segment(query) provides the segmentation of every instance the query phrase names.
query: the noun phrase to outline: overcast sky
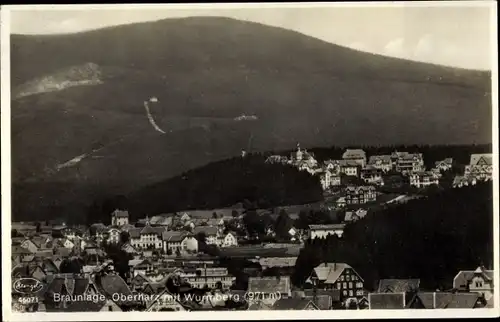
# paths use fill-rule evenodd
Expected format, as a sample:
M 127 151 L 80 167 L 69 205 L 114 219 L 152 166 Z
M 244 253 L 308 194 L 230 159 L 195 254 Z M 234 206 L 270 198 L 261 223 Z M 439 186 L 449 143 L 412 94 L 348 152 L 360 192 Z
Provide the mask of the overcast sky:
M 42 7 L 18 9 L 13 8 L 11 12 L 11 33 L 36 34 L 71 33 L 115 25 L 169 18 L 177 18 L 193 16 L 222 16 L 251 21 L 293 30 L 330 42 L 360 50 L 391 56 L 457 67 L 476 69 L 490 69 L 493 48 L 491 42 L 493 31 L 489 24 L 496 22 L 491 19 L 491 7 L 479 2 L 471 6 L 445 6 L 437 7 L 410 6 L 359 7 L 345 7 L 296 7 L 278 8 L 266 7 L 230 8 L 218 7 L 204 8 L 157 7 L 113 8 L 90 9 L 83 6 L 79 9 L 57 8 L 57 10 Z

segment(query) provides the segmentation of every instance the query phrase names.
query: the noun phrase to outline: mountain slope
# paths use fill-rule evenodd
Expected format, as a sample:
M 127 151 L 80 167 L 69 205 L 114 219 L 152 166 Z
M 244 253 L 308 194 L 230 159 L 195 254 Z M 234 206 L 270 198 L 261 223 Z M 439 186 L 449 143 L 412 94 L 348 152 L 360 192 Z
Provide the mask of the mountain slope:
M 45 192 L 37 190 L 42 182 L 97 186 L 110 193 L 125 193 L 138 187 L 159 181 L 191 168 L 239 154 L 242 148 L 257 151 L 291 148 L 299 141 L 305 146 L 322 146 L 354 144 L 487 143 L 491 141 L 491 106 L 490 73 L 442 67 L 363 53 L 328 43 L 288 30 L 224 18 L 194 17 L 113 27 L 79 34 L 47 36 L 11 35 L 12 84 L 14 92 L 21 90 L 33 92 L 47 79 L 53 80 L 57 90 L 18 98 L 12 101 L 13 180 L 19 184 L 36 188 L 37 193 L 16 196 L 22 200 L 35 194 L 35 201 Z M 61 89 L 57 85 L 71 79 L 71 67 L 98 66 L 99 84 L 92 86 L 74 86 Z M 149 104 L 150 116 L 143 104 L 153 96 L 159 101 Z M 55 196 L 44 195 L 45 200 L 64 203 Z M 256 116 L 251 120 L 235 121 L 242 115 Z M 164 133 L 156 130 L 152 124 L 156 124 Z

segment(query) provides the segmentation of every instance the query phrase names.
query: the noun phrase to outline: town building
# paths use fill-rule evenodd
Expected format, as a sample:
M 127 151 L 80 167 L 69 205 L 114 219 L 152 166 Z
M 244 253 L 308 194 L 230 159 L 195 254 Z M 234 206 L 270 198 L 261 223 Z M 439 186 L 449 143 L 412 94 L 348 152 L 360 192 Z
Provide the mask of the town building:
M 376 201 L 377 196 L 375 186 L 348 186 L 345 191 L 346 195 L 345 196 L 346 204 L 351 205 L 362 204 Z
M 360 166 L 358 162 L 354 160 L 338 160 L 338 163 L 340 167 L 340 172 L 345 175 L 348 176 L 358 177 L 359 176 L 359 172 Z
M 309 225 L 309 238 L 313 239 L 318 238 L 325 238 L 331 235 L 331 236 L 335 235 L 339 237 L 339 238 L 342 237 L 345 226 L 345 224 L 332 224 L 328 225 Z
M 391 157 L 391 155 L 374 155 L 369 157 L 368 165 L 377 169 L 381 170 L 385 173 L 389 172 L 389 171 L 393 170 L 393 163 Z
M 491 153 L 487 153 L 485 154 L 472 154 L 470 158 L 470 163 L 465 167 L 464 176 L 474 178 L 479 181 L 483 181 L 492 180 L 493 170 L 493 157 Z
M 453 288 L 459 291 L 464 292 L 472 292 L 480 294 L 487 300 L 490 300 L 493 295 L 494 287 L 493 270 L 489 270 L 482 266 L 480 266 L 475 270 L 469 270 L 459 271 L 455 277 L 453 281 Z
M 392 152 L 391 157 L 395 163 L 395 170 L 405 175 L 414 172 L 419 172 L 425 170 L 423 155 L 420 153 L 396 152 Z
M 228 232 L 225 234 L 220 234 L 218 237 L 218 241 L 217 243 L 218 247 L 224 248 L 225 247 L 233 247 L 238 246 L 237 234 L 234 232 Z
M 410 185 L 414 186 L 418 188 L 424 188 L 433 185 L 437 185 L 439 184 L 439 180 L 432 171 L 426 171 L 424 172 L 414 172 L 410 174 L 409 173 Z
M 237 278 L 229 274 L 227 268 L 221 267 L 204 267 L 193 269 L 185 269 L 179 273 L 179 276 L 184 279 L 192 286 L 196 288 L 203 289 L 206 285 L 210 288 L 216 288 L 219 284 L 223 289 L 227 289 L 231 287 L 236 279 Z
M 206 226 L 198 226 L 193 229 L 193 232 L 194 236 L 198 236 L 200 234 L 204 234 L 205 238 L 205 243 L 208 245 L 217 245 L 218 243 L 218 237 L 220 233 L 221 229 L 221 227 Z
M 453 158 L 446 158 L 446 159 L 438 161 L 435 162 L 435 167 L 433 168 L 437 169 L 442 172 L 451 170 L 453 166 Z
M 346 149 L 342 156 L 342 159 L 348 161 L 352 161 L 362 168 L 364 168 L 366 164 L 366 152 L 361 149 Z
M 129 230 L 130 240 L 130 244 L 135 248 L 140 250 L 149 249 L 161 249 L 163 245 L 162 238 L 162 234 L 165 230 L 165 227 L 154 227 L 150 226 L 149 222 L 142 228 L 137 228 Z
M 375 185 L 382 186 L 384 185 L 383 174 L 383 170 L 374 167 L 370 165 L 368 165 L 363 169 L 361 169 L 361 179 L 365 182 L 369 184 L 373 184 Z
M 120 242 L 121 232 L 119 229 L 115 228 L 110 228 L 108 232 L 108 240 L 107 238 L 108 243 L 114 244 L 118 244 Z
M 111 217 L 111 224 L 112 226 L 116 226 L 120 227 L 129 224 L 129 215 L 128 211 L 116 209 L 116 210 L 112 212 Z
M 350 298 L 354 298 L 361 299 L 364 295 L 364 281 L 358 273 L 349 265 L 345 263 L 323 263 L 316 267 L 315 267 L 310 276 L 306 281 L 307 283 L 311 284 L 318 289 L 334 289 L 340 291 L 340 296 L 342 301 L 345 301 Z

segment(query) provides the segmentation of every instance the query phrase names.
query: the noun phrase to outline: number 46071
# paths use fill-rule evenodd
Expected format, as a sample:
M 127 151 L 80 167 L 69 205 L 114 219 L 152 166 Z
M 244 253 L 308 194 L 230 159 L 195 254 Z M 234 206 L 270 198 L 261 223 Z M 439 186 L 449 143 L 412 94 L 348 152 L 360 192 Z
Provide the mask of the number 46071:
M 38 302 L 38 298 L 35 296 L 30 296 L 28 297 L 21 297 L 18 299 L 19 303 L 24 304 L 33 304 Z

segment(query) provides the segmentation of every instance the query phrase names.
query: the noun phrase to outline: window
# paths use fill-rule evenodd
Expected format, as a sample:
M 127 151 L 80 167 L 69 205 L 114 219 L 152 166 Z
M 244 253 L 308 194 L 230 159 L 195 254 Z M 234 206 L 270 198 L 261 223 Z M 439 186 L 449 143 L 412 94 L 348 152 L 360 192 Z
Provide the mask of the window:
M 357 281 L 357 276 L 355 275 L 353 275 L 352 278 L 353 281 Z
M 351 289 L 349 292 L 349 296 L 353 296 L 353 292 Z
M 349 288 L 353 288 L 353 283 L 351 282 L 349 282 Z
M 357 296 L 363 296 L 363 291 L 362 290 L 358 290 L 356 293 Z
M 339 281 L 337 284 L 337 289 L 341 289 L 341 284 Z
M 363 283 L 361 282 L 357 282 L 356 285 L 357 288 L 362 288 L 363 287 Z
M 345 281 L 343 284 L 343 288 L 347 288 L 347 284 Z
M 345 276 L 342 275 L 340 278 L 341 281 L 344 281 Z
M 350 281 L 350 277 L 348 274 L 346 277 L 346 281 Z
M 110 304 L 108 307 L 108 311 L 113 311 L 112 307 Z
M 347 295 L 347 291 L 344 290 L 343 293 L 344 297 L 345 296 Z

